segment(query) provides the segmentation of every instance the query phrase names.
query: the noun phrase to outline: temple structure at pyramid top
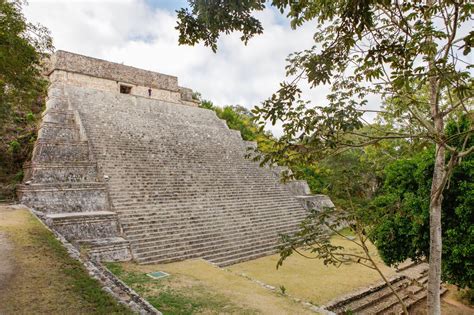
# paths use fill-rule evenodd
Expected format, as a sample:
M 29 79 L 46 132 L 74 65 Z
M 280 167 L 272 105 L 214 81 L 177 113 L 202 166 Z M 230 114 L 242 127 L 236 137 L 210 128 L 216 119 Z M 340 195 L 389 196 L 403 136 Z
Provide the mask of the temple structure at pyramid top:
M 193 92 L 191 89 L 178 86 L 178 77 L 141 69 L 134 67 L 68 52 L 59 50 L 51 56 L 47 66 L 47 71 L 46 73 L 52 83 L 58 81 L 72 85 L 90 88 L 110 92 L 119 92 L 136 96 L 141 96 L 176 103 L 181 103 L 192 106 L 198 106 L 198 102 L 193 97 Z

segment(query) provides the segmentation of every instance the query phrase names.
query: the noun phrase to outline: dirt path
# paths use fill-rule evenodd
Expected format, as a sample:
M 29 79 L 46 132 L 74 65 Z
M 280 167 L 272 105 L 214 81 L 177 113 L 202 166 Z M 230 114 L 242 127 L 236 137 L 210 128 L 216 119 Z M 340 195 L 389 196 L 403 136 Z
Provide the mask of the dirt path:
M 15 263 L 12 251 L 13 247 L 11 242 L 8 238 L 6 234 L 0 231 L 0 295 L 3 295 L 8 290 L 10 281 L 14 274 L 15 267 Z

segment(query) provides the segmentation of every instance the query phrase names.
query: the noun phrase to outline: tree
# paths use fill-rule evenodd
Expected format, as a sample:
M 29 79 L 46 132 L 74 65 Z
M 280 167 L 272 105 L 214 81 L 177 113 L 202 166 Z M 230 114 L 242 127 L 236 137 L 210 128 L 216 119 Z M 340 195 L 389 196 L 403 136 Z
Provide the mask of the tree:
M 283 122 L 284 135 L 276 142 L 278 149 L 264 156 L 270 164 L 292 152 L 291 163 L 304 164 L 336 151 L 369 145 L 388 139 L 425 139 L 435 145 L 429 208 L 430 212 L 430 262 L 428 286 L 428 306 L 430 314 L 440 314 L 441 255 L 442 251 L 441 212 L 444 189 L 455 165 L 474 150 L 466 145 L 473 129 L 457 135 L 463 144 L 459 149 L 448 144 L 444 126 L 447 119 L 456 112 L 470 112 L 466 102 L 474 95 L 473 80 L 469 71 L 472 66 L 469 58 L 474 41 L 474 32 L 470 28 L 474 6 L 468 1 L 400 1 L 374 0 L 298 1 L 276 0 L 268 2 L 256 0 L 251 1 L 196 0 L 189 1 L 191 9 L 178 10 L 179 43 L 192 45 L 201 41 L 215 51 L 220 33 L 240 31 L 244 42 L 263 31 L 262 25 L 251 13 L 264 9 L 269 4 L 288 17 L 294 29 L 309 21 L 316 22 L 314 42 L 309 49 L 289 56 L 287 70 L 290 81 L 282 82 L 279 90 L 253 112 L 263 125 L 268 120 L 275 124 L 278 120 Z M 370 93 L 385 99 L 391 98 L 396 103 L 392 113 L 406 124 L 415 122 L 421 127 L 411 132 L 400 132 L 374 129 L 371 133 L 364 132 L 364 106 Z M 302 98 L 300 84 L 306 80 L 312 88 L 331 83 L 331 91 L 324 106 L 309 103 Z M 422 89 L 428 89 L 428 99 L 417 97 Z M 448 152 L 450 157 L 446 163 Z
M 239 105 L 219 107 L 214 105 L 210 100 L 203 100 L 200 105 L 201 108 L 213 110 L 219 118 L 225 120 L 229 128 L 231 129 L 240 131 L 241 136 L 244 141 L 256 141 L 259 152 L 269 152 L 273 149 L 273 145 L 275 141 L 273 136 L 269 132 L 265 132 L 259 128 L 257 124 L 253 121 L 254 115 L 246 108 Z
M 434 147 L 431 146 L 409 158 L 404 158 L 387 165 L 385 169 L 385 181 L 384 186 L 373 202 L 377 216 L 383 218 L 379 225 L 375 227 L 371 238 L 378 249 L 384 261 L 389 265 L 397 264 L 408 258 L 415 260 L 422 259 L 429 256 L 429 201 L 430 189 L 434 164 Z M 449 183 L 444 193 L 442 208 L 442 222 L 443 242 L 448 246 L 443 246 L 443 262 L 442 271 L 443 279 L 460 287 L 474 288 L 474 231 L 472 227 L 474 223 L 474 159 L 472 155 L 465 158 L 453 169 L 453 173 Z M 449 122 L 446 127 L 448 135 L 456 134 L 460 131 L 467 130 L 471 127 L 468 118 L 464 116 L 459 119 L 459 123 Z M 463 145 L 452 140 L 449 145 L 458 146 Z M 474 139 L 470 138 L 470 145 L 474 145 Z
M 43 61 L 53 49 L 48 30 L 41 26 L 28 23 L 21 12 L 22 1 L 12 1 L 0 0 L 0 158 L 0 181 L 10 182 L 26 160 L 32 149 L 36 132 L 34 122 L 36 117 L 41 111 L 46 93 L 47 82 L 41 74 Z

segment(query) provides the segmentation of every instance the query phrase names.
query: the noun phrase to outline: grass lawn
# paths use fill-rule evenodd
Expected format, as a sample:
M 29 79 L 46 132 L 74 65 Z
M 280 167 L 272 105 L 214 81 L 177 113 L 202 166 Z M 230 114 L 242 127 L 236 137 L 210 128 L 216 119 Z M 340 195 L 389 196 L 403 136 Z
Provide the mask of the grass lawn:
M 11 246 L 9 253 L 4 253 L 0 247 L 0 255 L 12 255 L 13 274 L 7 280 L 0 294 L 0 314 L 132 314 L 128 309 L 120 305 L 111 297 L 102 290 L 100 284 L 95 280 L 91 279 L 83 266 L 78 262 L 69 257 L 66 251 L 50 232 L 25 209 L 13 209 L 5 205 L 0 205 L 0 233 L 8 239 Z
M 131 263 L 109 263 L 108 268 L 165 314 L 283 314 L 314 314 L 298 303 L 283 295 L 264 288 L 257 284 L 231 272 L 216 267 L 200 259 L 167 264 L 147 265 L 139 265 Z M 170 276 L 156 280 L 152 279 L 145 274 L 154 271 L 166 271 Z
M 322 305 L 337 297 L 351 292 L 357 289 L 382 280 L 376 271 L 357 264 L 343 265 L 339 267 L 331 266 L 325 266 L 322 260 L 316 259 L 307 259 L 295 253 L 286 260 L 281 267 L 277 271 L 276 266 L 280 255 L 275 255 L 264 257 L 259 259 L 238 264 L 228 267 L 233 272 L 240 274 L 244 274 L 250 277 L 279 288 L 283 285 L 287 294 L 310 302 L 316 305 Z M 354 253 L 363 253 L 362 249 L 353 243 L 335 235 L 333 238 L 333 244 L 342 246 Z M 390 276 L 394 274 L 394 270 L 384 265 L 378 257 L 375 247 L 371 246 L 371 252 L 373 257 L 377 258 L 380 267 L 386 276 Z
M 132 263 L 112 263 L 107 265 L 113 272 L 165 314 L 215 314 L 219 313 L 252 314 L 313 314 L 301 304 L 293 301 L 292 297 L 311 302 L 316 305 L 322 305 L 330 300 L 381 280 L 377 272 L 360 265 L 352 264 L 339 267 L 325 266 L 321 260 L 311 260 L 295 255 L 287 259 L 281 269 L 275 270 L 279 255 L 273 255 L 221 269 L 199 259 L 167 264 L 139 265 Z M 355 244 L 339 237 L 333 238 L 335 244 L 344 246 L 353 253 L 362 251 Z M 156 271 L 163 271 L 171 275 L 155 281 L 145 274 Z M 246 277 L 264 282 L 277 288 L 276 292 L 265 288 Z M 395 271 L 379 263 L 387 276 L 393 275 Z M 372 247 L 373 254 L 377 257 L 376 250 Z M 282 286 L 286 294 L 282 294 Z

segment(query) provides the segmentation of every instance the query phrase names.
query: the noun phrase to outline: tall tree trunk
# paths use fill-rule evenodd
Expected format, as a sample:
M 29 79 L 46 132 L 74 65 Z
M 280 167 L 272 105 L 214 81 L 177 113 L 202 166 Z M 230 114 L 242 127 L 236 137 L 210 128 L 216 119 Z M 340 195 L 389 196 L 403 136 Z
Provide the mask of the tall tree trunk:
M 441 267 L 442 252 L 441 221 L 442 200 L 443 198 L 442 192 L 443 187 L 443 178 L 445 174 L 445 150 L 444 145 L 437 144 L 436 146 L 435 161 L 431 191 L 430 206 L 430 253 L 429 262 L 428 285 L 428 314 L 435 315 L 441 315 L 440 302 Z M 440 124 L 442 125 L 443 121 L 441 120 Z
M 441 315 L 440 298 L 441 272 L 442 248 L 442 232 L 441 221 L 442 203 L 444 186 L 443 182 L 446 171 L 445 168 L 445 155 L 444 118 L 439 107 L 439 79 L 435 63 L 435 54 L 429 52 L 427 56 L 429 71 L 429 80 L 430 102 L 431 114 L 436 132 L 435 136 L 436 144 L 435 160 L 431 190 L 430 201 L 430 248 L 428 280 L 428 294 L 427 298 L 428 314 L 433 315 Z M 431 21 L 433 12 L 430 12 L 425 17 L 428 25 Z M 426 0 L 426 5 L 431 9 L 435 0 Z M 434 43 L 432 36 L 428 36 L 427 42 Z
M 437 135 L 435 136 L 436 142 L 435 160 L 431 190 L 430 201 L 430 251 L 429 262 L 428 285 L 428 295 L 427 299 L 428 309 L 428 314 L 433 315 L 441 315 L 440 300 L 441 268 L 442 254 L 442 235 L 441 218 L 444 183 L 443 184 L 446 171 L 445 165 L 444 121 L 439 106 L 439 83 L 438 78 L 435 74 L 434 62 L 431 58 L 429 65 L 431 74 L 429 82 L 430 90 L 430 104 L 432 117 Z

